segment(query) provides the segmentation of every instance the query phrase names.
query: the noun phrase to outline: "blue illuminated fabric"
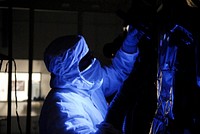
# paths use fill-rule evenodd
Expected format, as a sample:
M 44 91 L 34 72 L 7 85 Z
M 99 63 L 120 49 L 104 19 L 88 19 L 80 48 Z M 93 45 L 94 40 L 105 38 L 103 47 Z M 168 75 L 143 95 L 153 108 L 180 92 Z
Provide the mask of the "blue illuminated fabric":
M 168 44 L 165 44 L 167 42 L 163 42 L 163 47 L 166 45 L 165 50 L 161 50 L 163 51 L 163 53 L 161 52 L 159 59 L 159 66 L 157 82 L 157 94 L 158 100 L 157 104 L 157 108 L 155 116 L 153 120 L 150 132 L 150 134 L 163 134 L 166 132 L 166 128 L 168 125 L 169 120 L 174 120 L 173 108 L 174 102 L 174 86 L 176 67 L 175 67 L 177 51 L 177 46 L 168 46 Z
M 151 125 L 150 132 L 149 134 L 164 134 L 169 133 L 167 129 L 170 120 L 174 120 L 174 112 L 173 114 L 174 100 L 175 80 L 175 75 L 177 71 L 177 66 L 176 68 L 177 60 L 177 53 L 179 48 L 177 47 L 180 45 L 189 45 L 193 42 L 193 38 L 192 34 L 188 30 L 183 27 L 179 25 L 175 25 L 173 29 L 168 33 L 165 33 L 163 37 L 161 38 L 158 51 L 159 51 L 158 73 L 157 78 L 157 108 L 154 119 L 153 120 Z M 182 32 L 185 36 L 186 37 L 182 36 L 180 39 L 176 38 L 176 34 L 172 35 L 177 31 L 175 30 L 178 30 Z M 178 45 L 176 41 L 172 41 L 172 37 L 178 39 L 179 43 Z
M 47 96 L 44 102 L 39 121 L 40 134 L 92 134 L 97 133 L 97 125 L 101 123 L 104 119 L 107 111 L 108 105 L 106 101 L 105 97 L 109 96 L 118 90 L 122 85 L 124 81 L 128 76 L 132 70 L 135 61 L 138 55 L 138 51 L 133 54 L 129 54 L 120 49 L 117 53 L 110 66 L 101 66 L 100 62 L 95 58 L 93 60 L 91 65 L 81 72 L 80 73 L 78 65 L 80 61 L 86 54 L 89 50 L 86 42 L 84 38 L 79 35 L 80 39 L 74 46 L 62 53 L 58 55 L 51 56 L 46 55 L 46 59 L 51 61 L 45 61 L 46 66 L 51 75 L 50 85 L 52 89 Z

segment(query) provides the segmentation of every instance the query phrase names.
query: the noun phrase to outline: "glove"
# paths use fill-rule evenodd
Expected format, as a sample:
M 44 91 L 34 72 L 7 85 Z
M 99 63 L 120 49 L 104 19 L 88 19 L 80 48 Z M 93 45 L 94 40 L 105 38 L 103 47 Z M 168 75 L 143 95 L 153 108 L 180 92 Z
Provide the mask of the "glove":
M 133 53 L 137 52 L 137 45 L 139 41 L 144 34 L 144 32 L 135 28 L 134 29 L 132 25 L 129 25 L 129 27 L 126 38 L 125 39 L 122 46 L 122 50 L 128 53 Z

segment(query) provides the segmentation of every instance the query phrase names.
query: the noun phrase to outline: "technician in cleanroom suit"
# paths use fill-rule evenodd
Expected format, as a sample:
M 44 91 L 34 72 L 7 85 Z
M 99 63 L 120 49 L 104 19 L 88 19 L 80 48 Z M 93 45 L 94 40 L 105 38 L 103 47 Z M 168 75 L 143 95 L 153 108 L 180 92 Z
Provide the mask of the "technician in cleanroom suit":
M 122 47 L 118 51 L 110 66 L 101 66 L 100 62 L 96 58 L 92 57 L 86 42 L 83 36 L 79 35 L 78 36 L 74 35 L 60 37 L 54 40 L 46 49 L 44 55 L 44 60 L 46 67 L 51 74 L 50 85 L 51 89 L 44 102 L 39 119 L 39 128 L 40 134 L 102 134 L 107 132 L 115 134 L 122 131 L 117 129 L 114 125 L 110 124 L 109 119 L 105 121 L 108 108 L 108 104 L 105 98 L 111 95 L 122 87 L 123 82 L 125 81 L 132 70 L 139 52 L 137 46 L 139 40 L 144 33 L 132 27 L 130 27 L 126 38 L 123 43 Z M 116 114 L 121 112 L 117 111 Z

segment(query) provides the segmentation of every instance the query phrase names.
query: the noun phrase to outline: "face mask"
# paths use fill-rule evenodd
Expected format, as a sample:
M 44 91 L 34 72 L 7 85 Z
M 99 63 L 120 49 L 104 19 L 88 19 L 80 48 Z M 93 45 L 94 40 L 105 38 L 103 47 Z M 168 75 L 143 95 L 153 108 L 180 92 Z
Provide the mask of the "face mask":
M 80 73 L 80 75 L 84 82 L 91 86 L 92 87 L 94 87 L 95 85 L 95 87 L 100 84 L 102 84 L 102 77 L 101 66 L 98 60 L 97 61 L 95 57 L 94 60 L 93 60 L 91 65 L 87 66 L 89 67 L 87 68 L 83 71 Z
M 80 72 L 81 72 L 86 69 L 89 65 L 91 65 L 94 58 L 91 52 L 89 50 L 86 55 L 83 57 L 79 63 L 79 68 Z

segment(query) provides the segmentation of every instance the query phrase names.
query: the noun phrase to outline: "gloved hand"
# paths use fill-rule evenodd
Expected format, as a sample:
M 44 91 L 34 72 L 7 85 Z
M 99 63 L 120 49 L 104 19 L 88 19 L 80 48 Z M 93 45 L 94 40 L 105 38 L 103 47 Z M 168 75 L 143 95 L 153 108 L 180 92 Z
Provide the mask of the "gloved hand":
M 131 25 L 129 25 L 129 29 L 128 30 L 127 35 L 123 43 L 122 48 L 125 52 L 129 53 L 133 53 L 137 52 L 137 45 L 139 41 L 144 34 L 144 32 L 135 28 Z

